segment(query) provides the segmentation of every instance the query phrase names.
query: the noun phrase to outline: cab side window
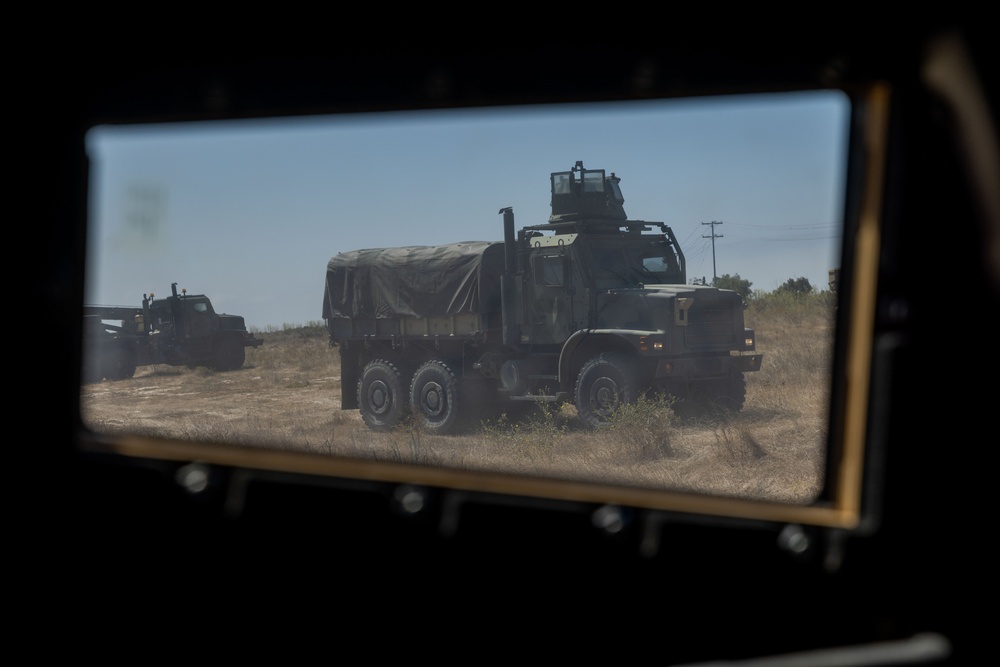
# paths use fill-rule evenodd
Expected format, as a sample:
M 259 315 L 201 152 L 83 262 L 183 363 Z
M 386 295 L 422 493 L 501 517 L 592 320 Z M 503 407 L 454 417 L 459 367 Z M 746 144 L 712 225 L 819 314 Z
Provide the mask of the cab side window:
M 566 265 L 563 257 L 558 255 L 550 255 L 548 256 L 536 256 L 534 262 L 534 271 L 536 284 L 540 286 L 554 287 L 566 285 Z

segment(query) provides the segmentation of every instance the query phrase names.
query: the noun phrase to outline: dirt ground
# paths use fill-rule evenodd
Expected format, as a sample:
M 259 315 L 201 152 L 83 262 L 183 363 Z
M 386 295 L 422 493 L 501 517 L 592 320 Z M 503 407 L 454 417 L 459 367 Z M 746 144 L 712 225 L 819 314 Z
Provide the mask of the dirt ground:
M 276 338 L 249 352 L 243 369 L 222 373 L 203 368 L 156 366 L 139 367 L 132 379 L 88 384 L 81 387 L 81 420 L 94 432 L 172 438 L 192 442 L 226 443 L 283 452 L 303 452 L 371 461 L 438 466 L 448 469 L 503 473 L 642 488 L 708 491 L 722 495 L 799 502 L 810 502 L 820 490 L 825 437 L 824 396 L 792 388 L 779 397 L 762 370 L 762 378 L 748 377 L 748 400 L 743 413 L 728 422 L 679 423 L 668 411 L 647 417 L 648 424 L 617 432 L 594 433 L 582 429 L 571 406 L 542 420 L 514 429 L 491 428 L 458 436 L 432 436 L 407 427 L 391 433 L 373 433 L 365 427 L 357 410 L 342 410 L 338 355 L 321 340 L 296 341 Z
M 331 438 L 333 424 L 364 426 L 357 411 L 341 411 L 340 376 L 321 375 L 276 381 L 272 373 L 251 363 L 242 369 L 225 373 L 217 373 L 204 369 L 175 368 L 163 366 L 140 367 L 131 380 L 105 381 L 83 386 L 81 394 L 81 410 L 84 423 L 100 431 L 117 432 L 128 431 L 177 437 L 199 436 L 239 442 L 270 441 L 283 448 L 308 447 Z

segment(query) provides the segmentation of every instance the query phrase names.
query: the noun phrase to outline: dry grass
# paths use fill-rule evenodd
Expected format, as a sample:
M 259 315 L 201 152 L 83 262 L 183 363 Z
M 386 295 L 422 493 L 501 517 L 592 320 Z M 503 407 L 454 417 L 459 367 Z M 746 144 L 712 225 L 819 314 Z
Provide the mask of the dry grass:
M 726 418 L 681 421 L 663 397 L 648 397 L 620 412 L 609 427 L 595 432 L 583 429 L 572 406 L 542 406 L 530 418 L 517 422 L 501 418 L 462 436 L 434 436 L 410 422 L 390 433 L 372 433 L 365 428 L 356 410 L 340 411 L 339 353 L 328 346 L 321 323 L 257 333 L 266 341 L 262 347 L 248 350 L 245 368 L 228 373 L 159 366 L 139 368 L 134 379 L 83 386 L 81 398 L 84 423 L 96 431 L 138 433 L 197 441 L 212 441 L 471 470 L 483 470 L 647 488 L 689 490 L 727 496 L 804 503 L 813 500 L 821 490 L 832 350 L 832 310 L 824 294 L 795 298 L 759 294 L 747 311 L 747 323 L 758 332 L 758 350 L 765 354 L 762 370 L 747 374 L 747 403 L 742 413 Z

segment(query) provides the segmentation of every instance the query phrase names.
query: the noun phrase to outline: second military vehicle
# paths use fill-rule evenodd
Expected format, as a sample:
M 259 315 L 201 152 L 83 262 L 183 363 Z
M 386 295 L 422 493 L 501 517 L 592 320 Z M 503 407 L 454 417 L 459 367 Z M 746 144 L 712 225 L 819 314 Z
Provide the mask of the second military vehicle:
M 209 298 L 204 295 L 189 295 L 184 289 L 178 295 L 177 284 L 173 282 L 170 296 L 157 299 L 153 294 L 143 295 L 142 306 L 84 305 L 84 382 L 94 382 L 102 379 L 117 380 L 133 377 L 137 366 L 156 364 L 198 366 L 208 366 L 220 371 L 234 370 L 242 367 L 245 360 L 245 348 L 262 346 L 263 341 L 247 330 L 243 316 L 216 313 Z
M 760 369 L 763 355 L 755 352 L 755 333 L 744 325 L 744 303 L 736 292 L 703 285 L 686 285 L 685 257 L 668 225 L 627 219 L 618 176 L 577 163 L 573 170 L 551 173 L 551 214 L 547 223 L 515 230 L 513 210 L 503 209 L 504 242 L 464 242 L 445 245 L 357 250 L 334 255 L 327 264 L 323 309 L 331 345 L 340 347 L 343 409 L 358 409 L 369 429 L 390 430 L 412 413 L 432 432 L 451 433 L 470 421 L 543 401 L 573 402 L 582 421 L 594 427 L 607 423 L 621 404 L 636 400 L 641 392 L 658 391 L 673 397 L 676 407 L 741 410 L 746 396 L 744 373 Z

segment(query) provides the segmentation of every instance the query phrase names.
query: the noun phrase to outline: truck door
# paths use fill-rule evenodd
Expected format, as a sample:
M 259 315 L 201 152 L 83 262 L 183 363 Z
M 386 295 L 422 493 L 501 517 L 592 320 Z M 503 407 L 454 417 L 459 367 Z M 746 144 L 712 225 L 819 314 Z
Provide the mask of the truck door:
M 530 269 L 525 275 L 527 283 L 524 287 L 525 322 L 530 340 L 521 341 L 533 344 L 562 344 L 578 327 L 574 313 L 574 296 L 575 292 L 570 254 L 563 248 L 544 248 L 533 252 L 530 257 Z
M 218 328 L 217 317 L 208 299 L 186 298 L 180 301 L 180 315 L 178 323 L 178 330 L 179 340 L 184 346 L 188 357 L 201 359 L 208 358 L 212 352 L 212 347 L 215 333 Z

